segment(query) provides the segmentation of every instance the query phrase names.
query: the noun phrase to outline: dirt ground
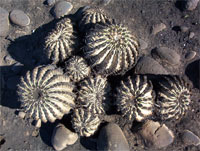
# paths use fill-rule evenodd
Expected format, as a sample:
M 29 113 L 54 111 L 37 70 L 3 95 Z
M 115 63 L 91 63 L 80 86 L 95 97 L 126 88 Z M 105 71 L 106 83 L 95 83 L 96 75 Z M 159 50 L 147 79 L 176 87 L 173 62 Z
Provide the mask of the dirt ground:
M 186 129 L 190 130 L 200 137 L 200 85 L 199 81 L 200 55 L 200 3 L 194 11 L 186 11 L 181 9 L 181 1 L 171 0 L 112 0 L 108 5 L 104 6 L 100 3 L 100 0 L 66 0 L 72 3 L 73 8 L 70 14 L 75 14 L 80 7 L 90 5 L 101 6 L 108 13 L 119 22 L 127 26 L 139 38 L 145 40 L 148 44 L 147 50 L 142 50 L 141 55 L 149 55 L 152 49 L 159 46 L 165 46 L 172 49 L 176 49 L 181 57 L 181 67 L 179 74 L 187 76 L 193 84 L 192 93 L 192 101 L 190 111 L 181 120 L 173 122 L 167 122 L 166 125 L 175 133 L 175 139 L 173 143 L 166 148 L 160 149 L 160 151 L 199 151 L 200 147 L 190 146 L 186 146 L 180 139 L 179 135 L 182 130 Z M 51 13 L 52 6 L 44 5 L 44 0 L 0 0 L 0 6 L 9 12 L 14 9 L 18 9 L 22 10 L 30 17 L 31 21 L 30 25 L 22 28 L 16 25 L 10 24 L 8 36 L 2 37 L 0 41 L 1 45 L 0 65 L 1 77 L 0 127 L 0 150 L 4 151 L 27 150 L 54 150 L 50 142 L 53 129 L 58 122 L 54 123 L 50 123 L 42 124 L 40 131 L 36 130 L 32 123 L 31 119 L 24 120 L 19 118 L 17 114 L 20 104 L 17 100 L 16 89 L 20 76 L 24 75 L 26 71 L 31 69 L 41 63 L 42 40 L 45 35 L 51 28 L 55 20 Z M 156 150 L 150 147 L 146 147 L 145 143 L 137 133 L 137 129 L 135 130 L 128 125 L 124 124 L 123 118 L 119 118 L 118 115 L 112 115 L 109 120 L 118 123 L 122 129 L 129 143 L 131 151 Z M 96 150 L 96 144 L 95 137 L 91 138 L 80 138 L 74 145 L 66 147 L 65 151 L 86 150 Z M 152 26 L 159 23 L 165 23 L 166 29 L 155 35 L 150 34 Z M 189 61 L 184 60 L 185 54 L 190 51 L 194 51 L 197 53 L 196 57 Z M 178 26 L 184 26 L 189 28 L 188 32 L 181 32 Z M 17 62 L 21 63 L 22 67 L 13 68 L 13 64 Z M 14 60 L 5 61 L 6 55 L 10 55 Z M 196 35 L 192 38 L 189 38 L 189 32 L 193 31 Z M 66 120 L 61 120 L 65 123 L 70 122 Z

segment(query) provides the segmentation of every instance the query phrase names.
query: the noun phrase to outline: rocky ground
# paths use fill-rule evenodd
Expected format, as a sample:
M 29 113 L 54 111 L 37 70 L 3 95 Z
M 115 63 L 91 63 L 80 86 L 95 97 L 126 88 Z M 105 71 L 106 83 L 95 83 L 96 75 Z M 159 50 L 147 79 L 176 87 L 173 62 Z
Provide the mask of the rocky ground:
M 200 150 L 200 108 L 200 77 L 199 72 L 200 66 L 200 5 L 199 0 L 187 0 L 183 1 L 175 0 L 78 0 L 66 0 L 68 3 L 57 0 L 0 0 L 0 29 L 1 57 L 0 61 L 1 81 L 0 124 L 0 150 L 54 150 L 51 143 L 51 138 L 53 130 L 58 122 L 42 124 L 42 126 L 39 130 L 34 127 L 31 119 L 21 119 L 18 110 L 21 104 L 17 101 L 16 86 L 19 82 L 19 78 L 29 70 L 42 63 L 43 56 L 41 55 L 43 39 L 45 35 L 51 28 L 57 18 L 64 14 L 72 16 L 77 21 L 79 17 L 78 8 L 85 6 L 100 6 L 108 13 L 119 22 L 127 26 L 137 37 L 140 43 L 140 58 L 136 66 L 128 73 L 145 74 L 156 76 L 162 74 L 181 75 L 187 78 L 193 87 L 191 91 L 192 99 L 191 107 L 188 113 L 181 120 L 165 123 L 168 128 L 167 131 L 172 131 L 174 138 L 173 142 L 165 148 L 155 148 L 143 139 L 139 132 L 138 127 L 141 123 L 133 123 L 132 128 L 129 124 L 124 124 L 123 118 L 118 115 L 111 115 L 105 120 L 116 123 L 121 127 L 123 134 L 115 127 L 112 133 L 117 131 L 127 139 L 130 150 L 140 151 L 147 150 L 155 150 L 166 151 L 170 150 L 177 151 L 196 151 Z M 69 145 L 65 150 L 97 150 L 97 136 L 89 138 L 79 138 L 74 145 Z M 66 125 L 68 117 L 61 121 Z M 115 138 L 111 135 L 110 139 Z M 97 134 L 102 133 L 98 131 Z

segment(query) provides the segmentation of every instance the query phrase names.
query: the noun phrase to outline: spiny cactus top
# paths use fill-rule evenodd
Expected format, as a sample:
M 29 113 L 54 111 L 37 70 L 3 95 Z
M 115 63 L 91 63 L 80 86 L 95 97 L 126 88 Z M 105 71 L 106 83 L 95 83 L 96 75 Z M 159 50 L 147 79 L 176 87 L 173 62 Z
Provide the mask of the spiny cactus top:
M 70 22 L 72 21 L 68 18 L 64 18 L 56 24 L 55 28 L 50 32 L 48 34 L 46 38 L 45 36 L 45 53 L 48 58 L 49 59 L 54 63 L 65 60 L 65 59 L 71 55 L 74 50 L 76 38 L 72 23 Z
M 119 111 L 121 111 L 122 115 L 128 119 L 126 120 L 130 120 L 130 121 L 134 120 L 141 121 L 152 115 L 153 112 L 155 95 L 153 91 L 153 87 L 150 81 L 148 81 L 146 76 L 138 75 L 136 76 L 129 76 L 125 81 L 121 81 L 121 83 L 119 87 L 117 88 L 116 101 Z
M 99 25 L 98 24 L 94 30 L 93 30 L 86 36 L 85 43 L 86 44 L 84 54 L 85 58 L 88 59 L 92 67 L 100 74 L 105 74 L 109 75 L 114 74 L 119 74 L 123 73 L 132 67 L 136 63 L 138 55 L 138 43 L 136 37 L 133 35 L 131 33 L 127 28 L 120 24 L 111 24 L 109 25 L 104 25 L 106 26 Z
M 73 82 L 80 82 L 78 81 L 82 80 L 90 74 L 90 70 L 91 70 L 89 66 L 87 64 L 85 60 L 81 57 L 77 56 L 73 56 L 72 58 L 68 60 L 65 64 L 65 71 L 66 73 L 70 78 Z
M 85 108 L 86 108 L 93 113 L 98 114 L 104 113 L 105 111 L 105 102 L 102 102 L 105 100 L 107 93 L 108 95 L 109 90 L 109 86 L 106 80 L 108 79 L 104 78 L 100 77 L 102 76 L 98 76 L 90 78 L 89 78 L 80 83 L 80 89 L 78 93 L 78 99 L 77 99 L 80 104 Z
M 81 31 L 86 31 L 90 29 L 92 24 L 101 23 L 108 23 L 112 22 L 110 20 L 112 19 L 110 19 L 106 16 L 104 11 L 102 9 L 95 7 L 93 8 L 89 8 L 84 11 L 82 15 L 82 19 L 80 20 L 79 25 Z
M 98 128 L 99 124 L 100 126 L 101 121 L 98 115 L 98 114 L 91 113 L 91 112 L 87 110 L 82 108 L 79 108 L 74 110 L 74 113 L 72 117 L 72 125 L 76 132 L 80 134 L 80 136 L 84 136 L 88 137 L 94 134 Z
M 159 86 L 157 94 L 157 105 L 159 113 L 160 116 L 162 120 L 174 119 L 178 119 L 182 117 L 188 109 L 191 101 L 190 98 L 190 92 L 188 88 L 187 83 L 181 77 L 175 76 L 171 76 L 163 78 L 165 79 L 159 82 Z
M 39 66 L 35 68 L 31 71 L 28 71 L 25 76 L 21 78 L 21 81 L 19 85 L 18 84 L 18 89 L 19 101 L 22 102 L 22 110 L 31 117 L 35 119 L 36 120 L 43 120 L 41 121 L 46 122 L 48 121 L 53 122 L 57 119 L 62 119 L 63 115 L 69 113 L 70 109 L 74 107 L 75 106 L 74 99 L 75 97 L 72 91 L 74 86 L 70 83 L 70 79 L 66 76 L 64 76 L 62 70 L 58 69 L 56 69 L 54 65 L 49 65 L 47 66 Z

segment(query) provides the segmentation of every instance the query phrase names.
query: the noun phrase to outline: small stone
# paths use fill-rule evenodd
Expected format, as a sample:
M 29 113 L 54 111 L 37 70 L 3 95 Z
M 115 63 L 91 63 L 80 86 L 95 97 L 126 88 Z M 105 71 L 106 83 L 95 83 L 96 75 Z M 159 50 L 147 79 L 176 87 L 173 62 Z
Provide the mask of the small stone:
M 107 5 L 112 1 L 110 0 L 102 0 L 102 4 L 106 6 Z
M 189 37 L 189 39 L 192 39 L 195 35 L 195 33 L 194 32 L 190 32 Z
M 185 7 L 186 9 L 191 11 L 195 9 L 197 7 L 199 0 L 187 0 L 186 3 Z
M 25 118 L 26 113 L 21 111 L 18 113 L 18 116 L 23 119 Z
M 8 20 L 9 13 L 4 9 L 0 7 L 0 37 L 3 36 L 1 37 L 7 36 L 7 34 L 9 30 L 9 18 Z
M 142 39 L 139 39 L 139 41 L 140 49 L 144 50 L 145 49 L 148 47 L 148 43 Z
M 10 20 L 15 24 L 23 27 L 29 25 L 30 23 L 30 19 L 23 11 L 15 9 L 16 10 L 12 10 L 10 14 Z
M 185 26 L 181 26 L 181 28 L 180 26 L 181 32 L 186 32 L 190 29 L 189 28 Z
M 47 0 L 46 3 L 48 6 L 53 6 L 51 5 L 55 4 L 55 0 Z
M 109 123 L 109 124 L 102 128 L 98 137 L 97 145 L 97 149 L 99 150 L 116 151 L 130 151 L 128 143 L 122 131 L 119 126 L 113 123 Z
M 195 51 L 191 51 L 187 53 L 186 52 L 185 58 L 188 62 L 189 61 L 193 59 L 196 55 L 196 52 Z
M 169 129 L 168 128 L 165 124 L 161 125 L 160 124 L 159 122 L 156 122 L 149 120 L 142 126 L 142 130 L 140 132 L 141 136 L 146 140 L 147 140 L 149 144 L 154 146 L 156 148 L 162 148 L 167 146 L 171 144 L 174 140 L 174 136 L 173 132 Z
M 161 61 L 163 64 L 167 64 L 166 63 L 170 65 L 180 65 L 180 55 L 173 50 L 166 47 L 160 47 L 153 49 L 151 53 L 154 59 L 157 60 Z
M 161 24 L 157 24 L 152 27 L 152 34 L 155 35 L 160 32 L 166 28 L 166 25 L 163 23 L 159 23 Z
M 19 84 L 20 76 L 15 76 L 10 78 L 9 78 L 6 83 L 7 88 L 9 89 L 16 90 L 17 86 L 18 82 Z
M 59 151 L 64 149 L 65 148 L 69 145 L 73 145 L 77 140 L 78 139 L 78 135 L 75 133 L 74 133 L 65 127 L 64 125 L 60 124 L 58 125 L 57 125 L 53 131 L 53 133 L 51 139 L 52 146 L 53 146 L 55 150 Z
M 10 55 L 6 55 L 4 58 L 5 63 L 10 64 L 14 64 L 12 63 L 16 62 Z
M 22 70 L 23 69 L 23 65 L 21 63 L 17 62 L 18 63 L 13 64 L 11 70 L 16 74 L 20 73 Z
M 39 120 L 34 121 L 34 125 L 36 128 L 40 128 L 42 123 L 41 122 L 40 118 Z
M 33 138 L 34 137 L 37 137 L 39 134 L 39 129 L 35 129 L 32 133 Z
M 164 69 L 162 65 L 160 65 L 157 61 L 156 62 L 153 58 L 145 56 L 145 57 L 140 58 L 138 62 L 135 67 L 135 73 L 138 74 L 149 74 L 164 75 L 168 75 L 169 73 Z
M 200 145 L 200 138 L 192 132 L 188 130 L 186 130 L 181 133 L 181 138 L 183 142 L 187 145 L 193 145 L 197 146 Z
M 56 4 L 55 5 L 53 9 L 53 14 L 55 18 L 59 18 L 62 17 L 66 15 L 72 10 L 73 6 L 70 2 L 62 1 L 61 1 Z

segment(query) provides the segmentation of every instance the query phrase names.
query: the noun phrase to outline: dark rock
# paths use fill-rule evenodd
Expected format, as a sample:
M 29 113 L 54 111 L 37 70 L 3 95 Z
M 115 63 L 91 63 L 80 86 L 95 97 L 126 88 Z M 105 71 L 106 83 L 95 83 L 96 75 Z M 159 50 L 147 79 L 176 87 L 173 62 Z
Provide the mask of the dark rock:
M 152 34 L 155 35 L 165 29 L 166 29 L 166 25 L 163 23 L 159 23 L 161 24 L 157 24 L 152 27 Z
M 186 9 L 191 11 L 194 10 L 197 6 L 199 2 L 199 0 L 187 0 L 186 3 L 185 7 Z
M 200 145 L 200 138 L 192 132 L 188 130 L 186 130 L 181 133 L 181 138 L 184 144 L 189 145 L 193 145 L 197 146 Z
M 186 52 L 185 58 L 188 62 L 189 61 L 193 59 L 196 55 L 196 52 L 195 51 L 191 51 L 187 53 Z
M 140 58 L 140 59 L 136 65 L 135 69 L 135 73 L 138 74 L 152 74 L 163 75 L 167 75 L 168 73 L 159 63 L 152 58 L 150 57 L 144 57 Z
M 173 50 L 166 47 L 160 47 L 153 49 L 151 53 L 154 59 L 161 63 L 174 66 L 176 65 L 176 66 L 180 65 L 181 61 L 180 63 L 180 55 Z
M 63 125 L 61 124 L 60 124 L 56 126 L 53 132 L 51 139 L 52 146 L 53 146 L 55 150 L 60 151 L 58 150 L 63 150 L 65 148 L 69 145 L 73 145 L 77 140 L 78 139 L 78 135 L 77 134 L 72 132 Z
M 71 3 L 65 1 L 61 1 L 57 3 L 56 3 L 53 9 L 53 14 L 55 18 L 59 18 L 65 16 L 66 15 L 72 10 L 73 6 Z
M 141 136 L 146 140 L 147 140 L 149 144 L 154 146 L 156 148 L 162 148 L 167 146 L 171 144 L 174 140 L 174 136 L 173 132 L 169 129 L 168 128 L 165 124 L 162 125 L 161 126 L 159 122 L 155 122 L 150 120 L 146 122 L 143 126 L 141 131 L 140 132 Z
M 103 150 L 106 151 L 112 150 L 113 151 L 130 151 L 128 143 L 122 131 L 119 126 L 113 123 L 109 123 L 109 124 L 102 128 L 99 135 L 97 143 L 97 149 L 101 151 Z
M 0 7 L 0 36 L 4 37 L 5 35 L 6 37 L 9 30 L 9 21 L 8 17 L 9 13 L 4 9 Z
M 14 24 L 24 27 L 22 26 L 26 26 L 30 24 L 30 19 L 23 11 L 19 10 L 12 10 L 10 14 L 10 19 Z

